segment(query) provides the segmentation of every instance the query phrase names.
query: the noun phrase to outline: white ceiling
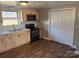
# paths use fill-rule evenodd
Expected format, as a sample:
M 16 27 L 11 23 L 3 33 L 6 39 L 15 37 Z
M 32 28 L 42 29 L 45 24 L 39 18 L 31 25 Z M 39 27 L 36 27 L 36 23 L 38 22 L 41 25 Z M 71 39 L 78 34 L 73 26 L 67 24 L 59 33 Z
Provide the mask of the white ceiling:
M 31 2 L 31 7 L 42 8 L 49 8 L 61 6 L 71 5 L 75 5 L 79 3 L 79 2 L 75 1 L 37 1 L 35 2 Z
M 11 5 L 16 6 L 16 2 L 14 1 L 1 1 L 0 3 L 4 5 Z
M 49 8 L 61 6 L 65 6 L 68 5 L 66 6 L 71 5 L 75 5 L 79 3 L 78 1 L 30 1 L 28 5 L 23 7 L 26 8 Z M 19 2 L 11 1 L 4 1 L 6 2 L 2 1 L 0 2 L 3 7 L 3 5 L 6 6 L 11 6 L 9 7 L 13 6 L 18 7 L 22 7 L 24 6 L 20 6 Z

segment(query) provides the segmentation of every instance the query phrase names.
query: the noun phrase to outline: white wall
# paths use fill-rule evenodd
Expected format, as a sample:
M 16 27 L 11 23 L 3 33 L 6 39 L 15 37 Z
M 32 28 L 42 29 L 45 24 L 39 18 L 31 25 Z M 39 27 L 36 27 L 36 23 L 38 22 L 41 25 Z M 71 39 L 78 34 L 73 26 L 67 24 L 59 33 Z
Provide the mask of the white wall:
M 40 33 L 42 38 L 45 37 L 49 38 L 48 37 L 48 10 L 50 9 L 41 9 L 40 11 L 39 9 L 40 19 L 40 23 L 39 21 L 40 29 Z

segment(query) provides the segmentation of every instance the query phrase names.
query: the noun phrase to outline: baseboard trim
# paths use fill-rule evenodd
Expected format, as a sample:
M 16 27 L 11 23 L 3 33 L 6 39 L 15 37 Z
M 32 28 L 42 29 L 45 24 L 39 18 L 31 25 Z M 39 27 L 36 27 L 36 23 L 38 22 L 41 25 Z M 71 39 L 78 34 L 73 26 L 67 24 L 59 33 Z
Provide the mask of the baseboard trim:
M 76 49 L 76 46 L 74 45 L 68 45 L 69 46 L 75 49 Z M 50 40 L 52 40 L 47 37 L 41 37 L 43 39 Z M 53 39 L 52 41 L 54 41 Z M 64 44 L 66 45 L 68 44 Z M 57 42 L 57 41 L 56 40 L 56 42 Z M 59 41 L 59 43 L 60 43 L 60 42 Z M 61 42 L 61 44 L 62 44 L 62 43 Z
M 48 37 L 42 37 L 43 39 L 50 40 Z

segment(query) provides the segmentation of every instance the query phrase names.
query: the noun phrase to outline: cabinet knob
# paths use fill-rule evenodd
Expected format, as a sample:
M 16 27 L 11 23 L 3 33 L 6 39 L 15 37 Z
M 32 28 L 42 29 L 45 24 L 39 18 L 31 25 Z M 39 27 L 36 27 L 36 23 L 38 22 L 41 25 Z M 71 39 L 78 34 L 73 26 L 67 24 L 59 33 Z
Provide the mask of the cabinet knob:
M 0 40 L 3 42 L 3 39 Z
M 13 39 L 11 38 L 13 37 L 9 37 L 9 40 Z
M 18 35 L 18 37 L 21 37 L 21 35 Z

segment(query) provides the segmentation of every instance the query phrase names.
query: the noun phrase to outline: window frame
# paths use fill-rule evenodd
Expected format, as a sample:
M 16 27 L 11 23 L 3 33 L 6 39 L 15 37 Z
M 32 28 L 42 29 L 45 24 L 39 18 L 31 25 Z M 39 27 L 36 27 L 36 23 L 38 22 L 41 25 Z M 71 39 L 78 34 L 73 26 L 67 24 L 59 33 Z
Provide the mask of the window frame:
M 21 23 L 20 19 L 20 15 L 19 11 L 1 11 L 4 12 L 16 12 L 17 16 L 16 18 L 6 18 L 8 17 L 4 18 L 2 14 L 2 21 L 5 19 L 17 19 L 17 24 L 10 24 L 13 25 L 19 25 Z M 3 24 L 2 22 L 3 26 L 7 26 L 9 25 L 4 25 L 4 22 Z

